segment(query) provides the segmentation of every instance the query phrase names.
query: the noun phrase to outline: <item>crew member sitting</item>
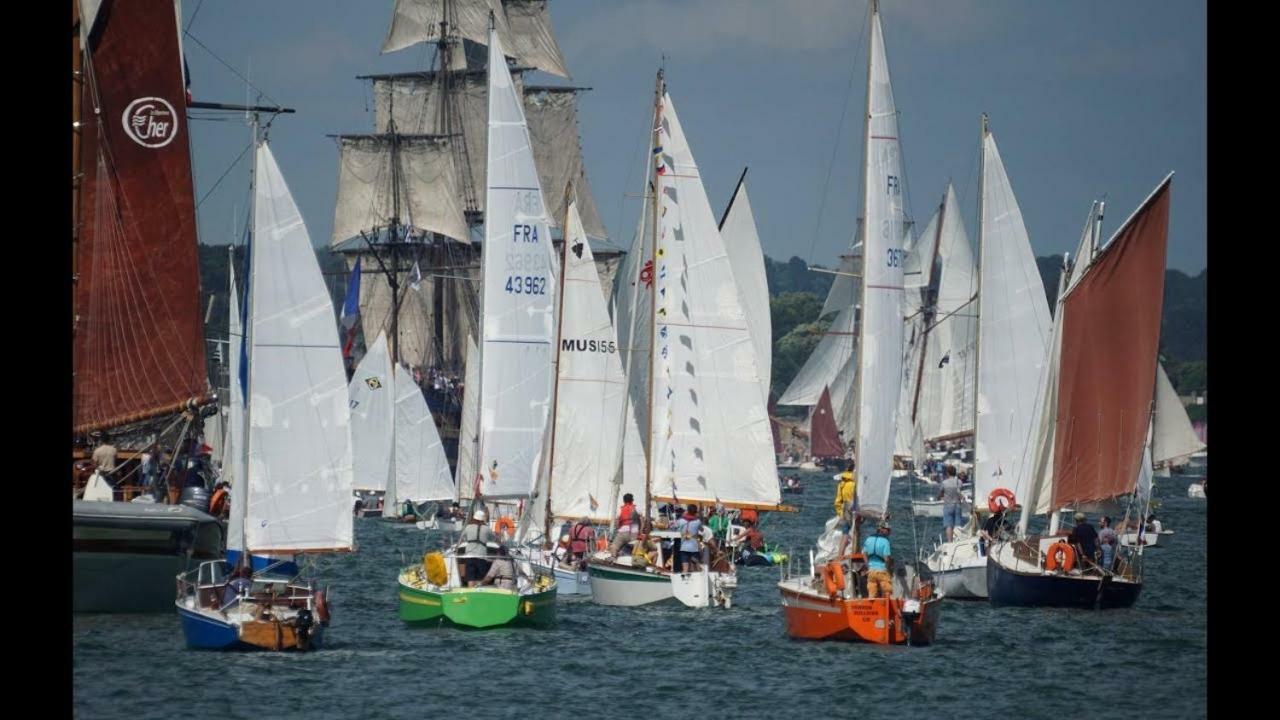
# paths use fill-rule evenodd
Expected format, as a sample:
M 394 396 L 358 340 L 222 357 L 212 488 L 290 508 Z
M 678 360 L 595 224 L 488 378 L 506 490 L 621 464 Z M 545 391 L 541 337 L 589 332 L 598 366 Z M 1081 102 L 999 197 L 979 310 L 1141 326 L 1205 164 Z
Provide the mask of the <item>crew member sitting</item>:
M 497 557 L 493 560 L 488 570 L 478 584 L 483 585 L 492 585 L 498 588 L 512 590 L 516 589 L 516 574 L 514 560 L 510 558 L 506 546 L 494 542 L 486 543 L 487 549 L 495 551 Z

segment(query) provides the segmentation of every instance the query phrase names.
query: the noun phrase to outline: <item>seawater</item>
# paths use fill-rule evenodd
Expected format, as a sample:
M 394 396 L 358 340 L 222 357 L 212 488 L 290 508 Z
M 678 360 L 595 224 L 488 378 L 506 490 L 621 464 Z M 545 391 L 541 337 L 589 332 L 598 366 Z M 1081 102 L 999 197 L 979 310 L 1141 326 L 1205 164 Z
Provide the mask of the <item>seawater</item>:
M 1186 498 L 1187 477 L 1157 480 L 1162 522 L 1176 534 L 1161 538 L 1162 547 L 1146 551 L 1146 584 L 1134 608 L 1101 612 L 1051 609 L 994 609 L 985 602 L 945 600 L 935 645 L 918 648 L 791 640 L 785 633 L 775 568 L 741 568 L 732 609 L 690 609 L 677 605 L 608 609 L 577 598 L 560 598 L 555 628 L 475 630 L 405 627 L 396 616 L 397 569 L 442 542 L 441 536 L 372 519 L 356 519 L 357 553 L 322 559 L 316 572 L 332 588 L 333 621 L 323 649 L 306 655 L 186 650 L 177 615 L 73 615 L 73 708 L 81 718 L 410 718 L 417 720 L 448 714 L 475 717 L 808 717 L 983 718 L 1137 717 L 1156 711 L 1164 720 L 1206 715 L 1206 502 Z M 783 495 L 785 501 L 802 504 L 801 513 L 768 513 L 762 527 L 767 539 L 804 558 L 832 511 L 833 482 L 830 474 L 806 473 L 804 495 Z M 892 495 L 894 555 L 904 561 L 939 537 L 939 519 L 909 521 L 912 485 L 895 481 Z M 915 483 L 917 497 L 930 489 Z

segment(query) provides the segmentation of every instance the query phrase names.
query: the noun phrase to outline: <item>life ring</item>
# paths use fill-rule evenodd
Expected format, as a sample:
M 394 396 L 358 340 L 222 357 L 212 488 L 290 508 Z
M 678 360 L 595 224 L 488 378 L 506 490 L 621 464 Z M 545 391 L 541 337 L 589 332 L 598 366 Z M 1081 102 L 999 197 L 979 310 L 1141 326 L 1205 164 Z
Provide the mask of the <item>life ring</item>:
M 1075 552 L 1073 547 L 1068 543 L 1064 541 L 1060 541 L 1050 546 L 1046 552 L 1045 569 L 1051 571 L 1060 569 L 1064 572 L 1069 572 L 1075 565 Z
M 315 612 L 322 625 L 327 627 L 330 619 L 330 612 L 327 603 L 327 598 L 325 590 L 320 590 L 315 593 Z
M 511 517 L 507 516 L 501 516 L 494 522 L 494 533 L 501 535 L 503 532 L 504 527 L 508 536 L 514 536 L 515 530 L 515 525 Z
M 828 594 L 833 596 L 842 592 L 845 586 L 845 577 L 842 566 L 837 562 L 832 561 L 826 564 L 823 569 L 823 580 Z
M 228 499 L 228 494 L 225 488 L 219 488 L 214 493 L 209 506 L 209 514 L 215 517 L 220 515 Z
M 1003 509 L 1007 510 L 1013 507 L 1016 503 L 1014 493 L 1008 489 L 998 487 L 991 491 L 988 498 L 988 508 L 993 514 Z M 999 501 L 1002 497 L 1005 501 L 1003 506 Z

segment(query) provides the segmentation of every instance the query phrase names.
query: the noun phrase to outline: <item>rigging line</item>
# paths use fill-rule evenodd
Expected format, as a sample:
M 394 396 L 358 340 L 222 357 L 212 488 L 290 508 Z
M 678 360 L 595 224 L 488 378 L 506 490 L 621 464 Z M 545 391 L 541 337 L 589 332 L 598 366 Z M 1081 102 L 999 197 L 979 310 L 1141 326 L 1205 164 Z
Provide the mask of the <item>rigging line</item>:
M 196 208 L 199 209 L 203 202 L 214 192 L 221 182 L 238 164 L 243 158 L 247 152 L 253 145 L 253 142 L 245 146 L 245 147 L 237 157 L 212 186 L 201 198 L 196 204 Z
M 188 32 L 193 24 L 201 9 L 203 4 L 203 0 L 199 0 L 195 10 L 192 14 L 190 19 L 187 25 L 183 30 L 184 34 Z
M 282 105 L 267 93 L 256 86 L 244 75 L 220 57 L 204 44 L 188 30 L 184 30 L 183 34 L 190 39 L 207 52 L 216 60 L 264 97 L 269 100 L 278 107 Z
M 830 180 L 839 149 L 839 143 L 849 104 L 853 82 L 857 76 L 858 64 L 855 60 L 852 66 L 849 79 L 846 87 L 845 100 L 840 118 L 836 128 L 835 141 L 832 145 L 832 151 L 821 193 L 815 229 L 809 252 L 806 258 L 807 264 L 812 264 L 814 250 L 821 232 L 822 222 Z M 860 57 L 862 44 L 869 23 L 864 23 L 853 55 L 854 59 Z

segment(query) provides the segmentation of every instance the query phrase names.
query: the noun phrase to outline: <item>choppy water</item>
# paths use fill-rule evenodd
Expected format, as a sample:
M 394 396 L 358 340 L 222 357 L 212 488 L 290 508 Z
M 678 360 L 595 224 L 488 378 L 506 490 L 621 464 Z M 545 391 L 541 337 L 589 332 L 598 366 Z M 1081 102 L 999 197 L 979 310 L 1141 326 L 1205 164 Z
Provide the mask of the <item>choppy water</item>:
M 731 611 L 679 607 L 609 608 L 561 597 L 557 625 L 549 630 L 408 629 L 396 618 L 396 572 L 404 557 L 418 557 L 433 537 L 375 520 L 356 520 L 357 553 L 323 561 L 320 580 L 332 583 L 333 620 L 323 650 L 307 654 L 187 651 L 176 613 L 145 616 L 74 615 L 74 707 L 77 718 L 426 718 L 445 713 L 481 717 L 645 716 L 768 717 L 1136 717 L 1150 713 L 1155 701 L 1161 718 L 1203 717 L 1206 713 L 1205 534 L 1206 501 L 1185 498 L 1187 478 L 1173 477 L 1157 487 L 1168 546 L 1148 551 L 1146 584 L 1135 608 L 1102 612 L 1046 609 L 994 609 L 984 602 L 945 601 L 935 645 L 923 649 L 790 640 L 785 633 L 774 568 L 742 568 Z M 832 510 L 830 475 L 808 474 L 804 496 L 802 513 L 766 516 L 765 537 L 804 555 Z M 902 559 L 913 552 L 908 486 L 894 483 L 894 554 Z M 922 539 L 937 536 L 939 520 L 916 523 Z

